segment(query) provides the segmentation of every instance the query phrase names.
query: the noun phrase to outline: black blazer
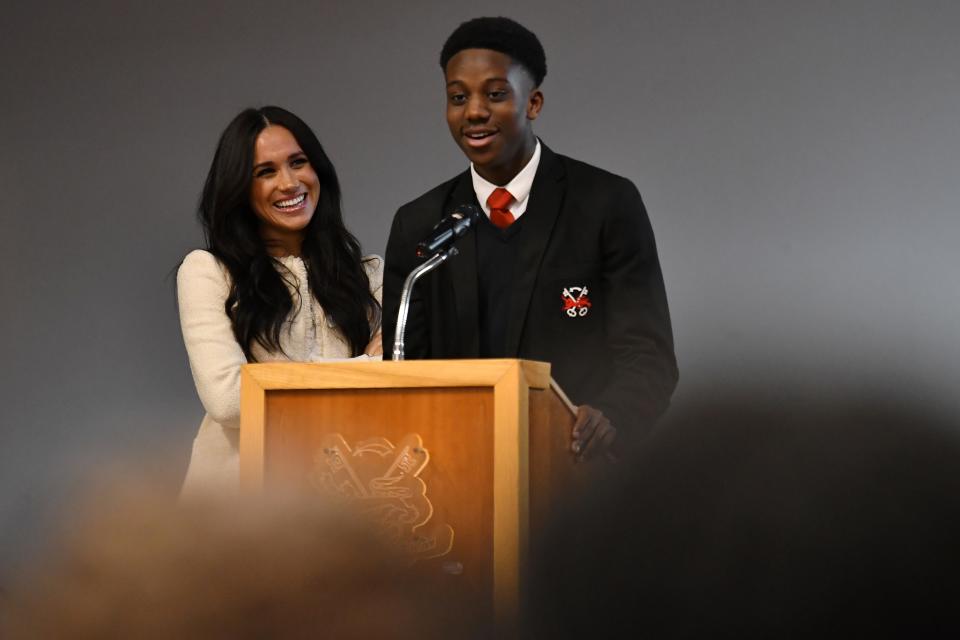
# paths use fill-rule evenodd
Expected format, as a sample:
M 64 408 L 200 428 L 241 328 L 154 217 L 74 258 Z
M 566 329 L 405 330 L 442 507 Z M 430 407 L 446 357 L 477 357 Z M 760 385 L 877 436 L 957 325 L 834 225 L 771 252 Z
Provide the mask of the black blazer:
M 553 152 L 544 145 L 524 219 L 524 234 L 529 234 L 518 258 L 506 335 L 507 356 L 551 362 L 552 375 L 575 403 L 591 404 L 602 410 L 623 434 L 645 431 L 667 407 L 678 377 L 668 308 L 652 230 L 640 194 L 629 180 Z M 478 282 L 475 233 L 458 240 L 459 255 L 419 281 L 413 293 L 405 345 L 407 359 L 479 357 Z M 385 358 L 391 355 L 401 289 L 408 273 L 422 261 L 414 255 L 416 243 L 426 237 L 437 222 L 459 204 L 477 202 L 469 170 L 401 207 L 395 216 L 387 246 L 383 299 L 383 342 Z M 586 294 L 575 302 L 585 287 Z

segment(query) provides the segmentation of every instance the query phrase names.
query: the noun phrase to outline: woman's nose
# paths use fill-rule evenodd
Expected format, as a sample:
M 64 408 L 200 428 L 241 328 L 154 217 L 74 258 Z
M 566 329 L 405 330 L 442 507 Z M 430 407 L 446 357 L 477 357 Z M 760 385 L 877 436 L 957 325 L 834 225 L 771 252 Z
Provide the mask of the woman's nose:
M 299 182 L 294 173 L 289 167 L 281 169 L 278 176 L 279 180 L 279 188 L 282 190 L 291 190 L 296 188 Z

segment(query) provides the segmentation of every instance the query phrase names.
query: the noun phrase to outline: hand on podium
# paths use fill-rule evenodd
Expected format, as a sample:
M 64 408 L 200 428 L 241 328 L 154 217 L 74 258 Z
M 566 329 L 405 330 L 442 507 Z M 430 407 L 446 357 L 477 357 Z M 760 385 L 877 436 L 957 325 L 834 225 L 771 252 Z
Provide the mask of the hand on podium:
M 610 421 L 600 410 L 588 405 L 579 405 L 577 409 L 577 417 L 571 433 L 571 449 L 575 455 L 578 462 L 587 460 L 594 456 L 603 453 L 610 462 L 617 461 L 610 448 L 616 438 L 617 431 Z

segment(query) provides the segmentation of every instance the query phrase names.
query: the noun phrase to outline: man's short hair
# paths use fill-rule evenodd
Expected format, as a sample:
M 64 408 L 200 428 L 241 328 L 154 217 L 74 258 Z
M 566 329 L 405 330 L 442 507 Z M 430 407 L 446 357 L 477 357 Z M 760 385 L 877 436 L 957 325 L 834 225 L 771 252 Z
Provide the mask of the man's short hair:
M 494 50 L 510 56 L 514 62 L 521 65 L 531 74 L 536 86 L 541 84 L 547 72 L 545 53 L 539 40 L 535 34 L 515 21 L 505 17 L 480 17 L 462 23 L 448 38 L 441 51 L 440 64 L 444 71 L 450 59 L 462 50 L 476 48 Z

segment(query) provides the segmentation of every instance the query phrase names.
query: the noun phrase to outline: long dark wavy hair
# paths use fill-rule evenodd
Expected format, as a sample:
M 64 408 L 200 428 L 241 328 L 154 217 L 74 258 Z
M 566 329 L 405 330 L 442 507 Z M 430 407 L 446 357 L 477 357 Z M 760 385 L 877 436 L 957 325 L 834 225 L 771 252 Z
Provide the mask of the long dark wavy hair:
M 256 342 L 267 350 L 280 351 L 281 330 L 295 304 L 277 267 L 278 263 L 269 255 L 259 232 L 260 223 L 251 206 L 255 142 L 262 130 L 271 125 L 283 126 L 292 133 L 319 179 L 320 193 L 316 211 L 304 231 L 301 256 L 306 267 L 311 292 L 348 341 L 353 356 L 361 355 L 380 322 L 381 307 L 370 291 L 368 278 L 363 266 L 359 242 L 345 227 L 342 221 L 340 188 L 334 167 L 313 131 L 297 116 L 280 107 L 266 106 L 258 109 L 246 109 L 233 119 L 221 135 L 203 190 L 198 210 L 208 250 L 227 268 L 233 282 L 225 306 L 235 337 L 250 362 L 256 361 L 250 349 Z M 300 298 L 308 292 L 298 292 Z

